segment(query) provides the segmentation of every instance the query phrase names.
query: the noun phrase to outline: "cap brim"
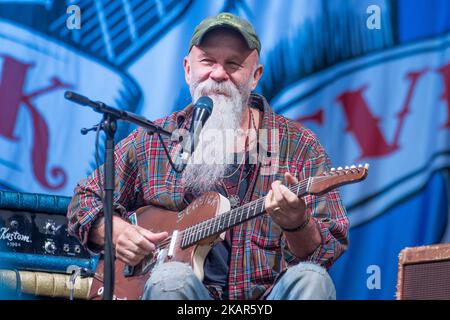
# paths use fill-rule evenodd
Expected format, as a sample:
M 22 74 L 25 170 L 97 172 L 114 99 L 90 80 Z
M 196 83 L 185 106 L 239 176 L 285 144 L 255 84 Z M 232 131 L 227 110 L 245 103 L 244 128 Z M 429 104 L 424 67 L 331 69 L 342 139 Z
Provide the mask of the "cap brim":
M 244 39 L 249 49 L 253 50 L 254 49 L 258 49 L 253 47 L 252 43 L 249 39 L 248 36 L 237 27 L 231 24 L 227 23 L 217 23 L 208 27 L 201 32 L 198 36 L 198 40 L 193 45 L 199 46 L 198 45 L 202 42 L 205 35 L 210 32 L 214 30 L 221 29 L 221 28 L 230 29 L 235 31 L 239 33 Z

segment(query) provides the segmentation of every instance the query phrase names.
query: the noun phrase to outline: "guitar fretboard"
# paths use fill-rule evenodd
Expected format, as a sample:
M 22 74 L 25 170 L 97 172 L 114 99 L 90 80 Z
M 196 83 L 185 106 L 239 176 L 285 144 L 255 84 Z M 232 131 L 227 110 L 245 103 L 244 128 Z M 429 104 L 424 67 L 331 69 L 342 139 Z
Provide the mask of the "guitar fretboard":
M 255 200 L 240 207 L 224 213 L 216 217 L 209 219 L 185 229 L 182 236 L 181 247 L 183 249 L 195 244 L 200 241 L 214 235 L 219 234 L 231 228 L 255 217 L 265 212 L 265 197 Z M 309 179 L 306 179 L 301 182 L 290 187 L 289 190 L 300 197 L 305 195 L 307 192 Z

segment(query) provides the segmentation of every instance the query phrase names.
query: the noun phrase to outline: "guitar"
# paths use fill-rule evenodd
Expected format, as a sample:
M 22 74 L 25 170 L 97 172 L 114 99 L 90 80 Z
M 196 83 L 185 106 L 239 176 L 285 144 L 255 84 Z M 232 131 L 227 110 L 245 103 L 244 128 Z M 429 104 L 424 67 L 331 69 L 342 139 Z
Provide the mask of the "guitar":
M 154 253 L 143 259 L 136 267 L 131 267 L 117 259 L 115 263 L 115 280 L 114 299 L 140 299 L 146 282 L 151 274 L 151 270 L 163 262 L 176 261 L 190 264 L 198 279 L 203 280 L 203 264 L 208 253 L 214 244 L 224 239 L 225 231 L 264 213 L 265 196 L 230 211 L 230 201 L 216 192 L 208 192 L 196 199 L 186 208 L 181 213 L 152 206 L 146 206 L 138 209 L 136 213 L 139 220 L 139 225 L 153 232 L 168 231 L 169 237 L 158 244 Z M 340 186 L 361 181 L 365 179 L 368 173 L 368 164 L 335 169 L 321 175 L 307 178 L 288 188 L 299 197 L 307 195 L 321 195 Z M 99 261 L 90 292 L 89 299 L 101 299 L 103 292 L 103 261 Z

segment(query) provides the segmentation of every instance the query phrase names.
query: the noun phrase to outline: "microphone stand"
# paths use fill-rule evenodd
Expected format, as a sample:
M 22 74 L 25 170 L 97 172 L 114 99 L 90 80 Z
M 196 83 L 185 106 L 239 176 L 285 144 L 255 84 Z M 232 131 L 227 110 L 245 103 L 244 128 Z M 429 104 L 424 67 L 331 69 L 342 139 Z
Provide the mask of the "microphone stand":
M 106 135 L 105 161 L 104 170 L 104 210 L 105 222 L 104 251 L 105 253 L 104 258 L 104 300 L 112 300 L 113 298 L 115 276 L 114 269 L 114 255 L 112 241 L 112 234 L 113 196 L 115 182 L 114 157 L 114 138 L 117 127 L 117 117 L 109 113 L 104 113 L 102 121 L 102 129 Z M 108 269 L 108 273 L 105 272 Z
M 115 182 L 114 150 L 115 146 L 114 138 L 117 128 L 117 120 L 124 120 L 136 124 L 145 128 L 151 133 L 157 133 L 161 140 L 161 134 L 167 136 L 171 137 L 172 133 L 167 131 L 156 125 L 152 122 L 136 114 L 113 108 L 101 102 L 94 102 L 86 97 L 70 91 L 65 91 L 65 98 L 78 104 L 90 107 L 95 111 L 103 114 L 103 119 L 99 124 L 90 129 L 83 129 L 80 131 L 84 134 L 94 129 L 100 129 L 104 131 L 106 135 L 105 164 L 104 167 L 104 194 L 103 201 L 105 221 L 104 250 L 104 287 L 103 300 L 112 300 L 114 289 L 114 255 L 112 243 L 113 218 L 113 197 Z M 173 165 L 171 158 L 164 145 L 170 163 Z

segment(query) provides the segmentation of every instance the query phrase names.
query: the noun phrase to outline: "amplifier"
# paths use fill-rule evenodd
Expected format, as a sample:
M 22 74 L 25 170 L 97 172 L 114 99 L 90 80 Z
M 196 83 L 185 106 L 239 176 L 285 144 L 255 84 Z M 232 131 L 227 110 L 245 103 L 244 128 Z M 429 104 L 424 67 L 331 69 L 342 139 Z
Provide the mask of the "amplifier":
M 450 244 L 438 244 L 436 245 L 406 248 L 401 251 L 399 258 L 399 264 L 397 288 L 397 299 L 402 300 L 430 300 L 428 299 L 439 300 L 441 299 L 450 300 Z
M 98 259 L 90 255 L 77 239 L 68 234 L 66 213 L 70 198 L 58 196 L 0 191 L 0 265 L 12 267 L 17 269 L 66 272 L 70 266 L 78 266 L 90 270 L 94 270 Z

